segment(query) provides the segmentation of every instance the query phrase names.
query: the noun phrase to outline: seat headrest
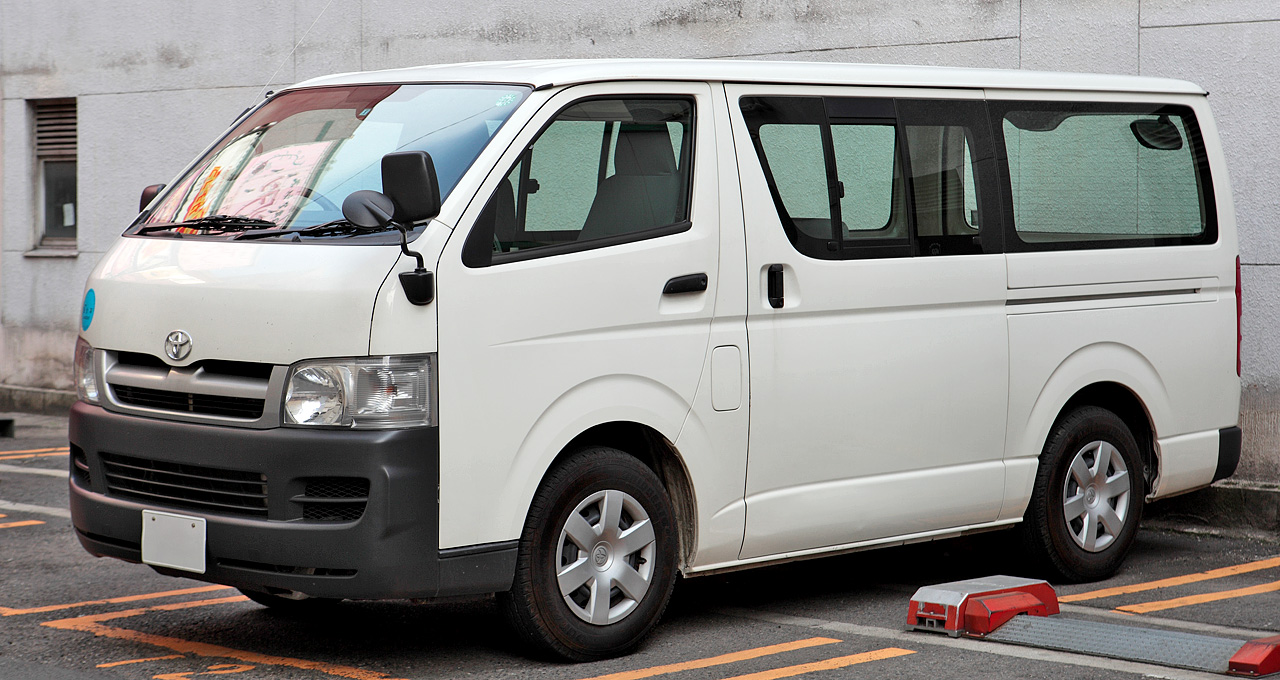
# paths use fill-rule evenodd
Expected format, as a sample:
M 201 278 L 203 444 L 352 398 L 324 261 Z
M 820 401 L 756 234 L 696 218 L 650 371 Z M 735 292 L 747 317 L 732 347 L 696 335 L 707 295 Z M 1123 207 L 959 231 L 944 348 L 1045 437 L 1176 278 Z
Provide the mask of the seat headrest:
M 666 126 L 662 124 L 623 123 L 620 127 L 614 162 L 616 175 L 658 175 L 676 172 L 676 164 L 670 136 Z

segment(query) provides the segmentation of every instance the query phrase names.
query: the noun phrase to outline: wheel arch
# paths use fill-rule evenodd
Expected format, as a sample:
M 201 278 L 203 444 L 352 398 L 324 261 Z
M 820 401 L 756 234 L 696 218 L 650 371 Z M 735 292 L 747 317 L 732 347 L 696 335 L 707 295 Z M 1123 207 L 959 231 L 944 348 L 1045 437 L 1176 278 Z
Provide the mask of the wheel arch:
M 548 471 L 561 461 L 587 446 L 605 446 L 617 449 L 638 459 L 657 475 L 667 492 L 675 512 L 680 554 L 679 567 L 682 571 L 692 560 L 697 542 L 697 512 L 692 480 L 683 459 L 673 443 L 652 427 L 637 422 L 615 421 L 594 426 L 578 435 L 564 447 L 549 466 Z
M 1142 401 L 1130 388 L 1118 382 L 1104 381 L 1087 385 L 1075 393 L 1063 406 L 1054 421 L 1055 425 L 1070 413 L 1078 408 L 1091 405 L 1103 408 L 1116 414 L 1127 426 L 1137 442 L 1142 463 L 1146 495 L 1152 493 L 1159 474 L 1160 464 L 1155 445 L 1155 428 L 1150 415 Z
M 1110 410 L 1123 420 L 1138 441 L 1143 461 L 1147 494 L 1157 487 L 1160 471 L 1160 459 L 1157 438 L 1163 424 L 1168 422 L 1171 410 L 1166 387 L 1158 371 L 1147 358 L 1131 346 L 1113 342 L 1086 345 L 1064 358 L 1045 382 L 1031 409 L 1022 441 L 1015 444 L 1015 457 L 1038 457 L 1053 427 L 1072 411 L 1081 406 L 1093 405 Z

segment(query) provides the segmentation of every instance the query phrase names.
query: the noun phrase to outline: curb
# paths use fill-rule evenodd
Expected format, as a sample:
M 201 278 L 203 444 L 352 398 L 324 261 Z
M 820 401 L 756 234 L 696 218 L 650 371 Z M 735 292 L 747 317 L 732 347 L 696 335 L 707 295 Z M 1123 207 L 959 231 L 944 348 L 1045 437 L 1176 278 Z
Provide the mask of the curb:
M 1247 529 L 1273 532 L 1280 531 L 1280 485 L 1229 479 L 1220 481 L 1207 488 L 1170 498 L 1152 502 L 1144 511 L 1144 519 L 1162 520 L 1185 524 L 1234 529 Z
M 77 398 L 75 392 L 40 388 L 0 385 L 0 412 L 17 412 L 50 415 L 66 415 Z

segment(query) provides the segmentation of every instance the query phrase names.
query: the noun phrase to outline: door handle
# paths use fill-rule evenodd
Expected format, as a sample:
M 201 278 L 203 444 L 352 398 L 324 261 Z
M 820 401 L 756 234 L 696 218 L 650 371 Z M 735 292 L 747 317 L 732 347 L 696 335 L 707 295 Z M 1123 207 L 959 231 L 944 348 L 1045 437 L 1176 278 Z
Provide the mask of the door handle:
M 785 267 L 781 264 L 773 264 L 768 266 L 767 275 L 767 294 L 769 303 L 771 307 L 776 309 L 784 306 L 783 272 Z
M 686 293 L 703 292 L 707 290 L 708 286 L 708 276 L 704 273 L 699 273 L 675 277 L 667 281 L 663 290 L 663 295 L 673 295 Z

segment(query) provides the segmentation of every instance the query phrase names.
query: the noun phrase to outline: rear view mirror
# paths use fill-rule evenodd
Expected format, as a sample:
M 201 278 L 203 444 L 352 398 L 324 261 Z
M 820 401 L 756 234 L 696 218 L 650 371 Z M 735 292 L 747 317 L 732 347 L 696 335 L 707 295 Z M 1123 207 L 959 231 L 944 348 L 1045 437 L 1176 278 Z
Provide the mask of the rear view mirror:
M 394 220 L 407 225 L 434 217 L 439 213 L 441 200 L 439 185 L 433 162 L 429 154 L 424 151 L 404 151 L 386 154 L 382 160 L 382 171 L 383 193 L 393 201 L 395 209 Z
M 1156 120 L 1136 120 L 1131 123 L 1130 127 L 1137 141 L 1144 147 L 1157 150 L 1178 150 L 1182 148 L 1183 143 L 1179 128 L 1172 123 L 1167 115 L 1162 115 Z
M 155 184 L 145 187 L 142 191 L 140 199 L 140 203 L 139 212 L 144 211 L 154 198 L 165 188 L 166 184 Z

